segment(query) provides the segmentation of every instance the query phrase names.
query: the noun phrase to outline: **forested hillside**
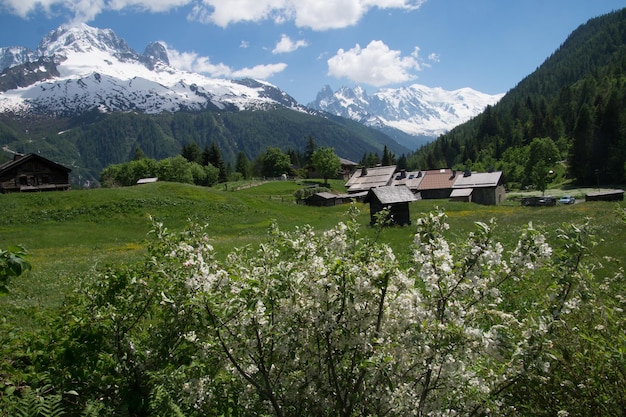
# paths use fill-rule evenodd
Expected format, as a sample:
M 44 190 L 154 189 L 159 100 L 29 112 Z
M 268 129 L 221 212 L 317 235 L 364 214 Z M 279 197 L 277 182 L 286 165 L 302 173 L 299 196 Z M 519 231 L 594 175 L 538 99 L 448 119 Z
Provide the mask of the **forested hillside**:
M 534 139 L 550 139 L 558 151 L 556 156 L 546 156 L 541 166 L 548 172 L 559 172 L 581 184 L 620 184 L 625 182 L 626 140 L 626 8 L 591 20 L 574 31 L 561 46 L 539 68 L 506 94 L 498 104 L 486 108 L 483 113 L 409 156 L 408 163 L 411 168 L 429 168 L 450 167 L 488 169 L 492 167 L 504 170 L 507 181 L 521 185 L 533 185 L 532 172 L 537 161 L 529 158 L 531 145 Z
M 381 153 L 385 146 L 397 154 L 406 154 L 408 150 L 382 133 L 346 119 L 332 116 L 326 118 L 278 107 L 272 110 L 256 111 L 220 111 L 162 113 L 158 115 L 149 115 L 135 112 L 105 114 L 94 111 L 72 119 L 35 116 L 28 118 L 10 117 L 6 114 L 0 116 L 0 146 L 22 153 L 37 153 L 71 167 L 75 182 L 97 181 L 101 172 L 107 165 L 130 161 L 138 148 L 147 157 L 160 159 L 180 154 L 182 147 L 193 142 L 203 148 L 214 143 L 220 148 L 224 161 L 234 163 L 238 152 L 244 152 L 249 159 L 254 159 L 268 147 L 279 148 L 286 152 L 292 150 L 301 152 L 305 150 L 309 138 L 314 138 L 316 144 L 334 148 L 337 155 L 358 162 L 364 154 L 371 152 Z M 4 152 L 3 158 L 7 160 L 11 156 Z

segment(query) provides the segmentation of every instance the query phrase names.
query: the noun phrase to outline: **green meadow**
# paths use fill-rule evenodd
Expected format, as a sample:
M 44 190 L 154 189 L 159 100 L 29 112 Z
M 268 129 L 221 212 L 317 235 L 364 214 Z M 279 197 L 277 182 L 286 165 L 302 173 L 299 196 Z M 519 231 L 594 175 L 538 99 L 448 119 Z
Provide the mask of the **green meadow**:
M 67 192 L 0 195 L 0 248 L 21 245 L 27 250 L 32 269 L 29 273 L 12 282 L 9 294 L 0 298 L 0 310 L 5 323 L 20 326 L 33 325 L 32 317 L 58 307 L 79 278 L 107 264 L 132 263 L 144 254 L 153 219 L 173 230 L 182 230 L 189 222 L 205 225 L 218 257 L 223 257 L 234 248 L 256 244 L 264 238 L 271 222 L 275 220 L 281 229 L 290 231 L 308 223 L 318 230 L 325 230 L 346 219 L 347 205 L 328 207 L 313 207 L 295 204 L 293 193 L 308 184 L 292 181 L 263 183 L 231 183 L 210 188 L 174 183 L 157 183 L 125 188 L 78 190 Z M 626 227 L 617 214 L 617 206 L 624 207 L 624 203 L 596 202 L 580 202 L 570 206 L 539 207 L 523 207 L 513 198 L 499 206 L 484 206 L 468 203 L 456 203 L 445 200 L 423 200 L 410 204 L 411 216 L 414 222 L 421 214 L 439 207 L 445 210 L 449 218 L 451 239 L 465 239 L 477 221 L 486 222 L 494 218 L 496 223 L 495 238 L 504 243 L 506 249 L 513 249 L 522 228 L 530 222 L 546 231 L 550 239 L 556 239 L 556 230 L 565 223 L 575 224 L 589 221 L 599 243 L 591 255 L 598 259 L 614 258 L 617 262 L 607 262 L 607 268 L 614 269 L 626 261 Z M 408 258 L 414 230 L 413 226 L 386 228 L 377 238 L 392 245 L 397 256 Z M 377 232 L 369 226 L 369 205 L 358 203 L 364 233 L 374 239 Z M 338 181 L 331 184 L 334 190 L 343 191 L 343 184 Z

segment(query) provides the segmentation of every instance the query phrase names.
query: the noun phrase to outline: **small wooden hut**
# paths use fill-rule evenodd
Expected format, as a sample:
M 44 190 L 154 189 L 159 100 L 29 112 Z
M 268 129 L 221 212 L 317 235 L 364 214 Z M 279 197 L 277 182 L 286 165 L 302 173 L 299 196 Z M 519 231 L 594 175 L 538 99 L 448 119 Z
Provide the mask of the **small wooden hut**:
M 371 219 L 370 224 L 374 225 L 376 221 L 377 215 L 382 209 L 389 208 L 390 212 L 390 224 L 399 225 L 411 224 L 410 216 L 409 203 L 418 199 L 408 187 L 404 185 L 398 186 L 383 186 L 370 189 L 363 203 L 370 203 L 370 215 Z

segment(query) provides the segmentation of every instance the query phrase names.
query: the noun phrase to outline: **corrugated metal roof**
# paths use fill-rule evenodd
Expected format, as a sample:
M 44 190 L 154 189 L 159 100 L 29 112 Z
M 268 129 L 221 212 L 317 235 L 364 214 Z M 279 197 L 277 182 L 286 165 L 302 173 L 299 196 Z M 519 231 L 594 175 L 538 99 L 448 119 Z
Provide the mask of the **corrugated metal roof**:
M 454 183 L 453 188 L 469 188 L 490 187 L 494 187 L 498 185 L 501 179 L 502 175 L 502 171 L 495 171 L 488 173 L 472 173 L 468 176 L 459 175 Z
M 439 170 L 433 170 L 425 171 L 423 177 L 417 189 L 421 191 L 424 190 L 450 189 L 459 176 L 463 176 L 461 171 L 455 171 L 448 169 L 441 169 Z
M 418 199 L 409 188 L 403 185 L 398 186 L 384 186 L 371 189 L 364 202 L 370 202 L 374 195 L 379 200 L 381 204 L 390 204 L 417 201 Z
M 399 186 L 400 185 L 405 185 L 412 190 L 417 190 L 421 182 L 424 177 L 422 172 L 417 171 L 417 172 L 406 171 L 406 172 L 401 171 L 394 174 L 391 185 Z
M 381 167 L 367 168 L 365 173 L 361 170 L 357 170 L 346 184 L 349 192 L 357 192 L 372 189 L 370 188 L 385 186 L 389 184 L 396 169 L 395 165 L 391 166 L 385 166 Z

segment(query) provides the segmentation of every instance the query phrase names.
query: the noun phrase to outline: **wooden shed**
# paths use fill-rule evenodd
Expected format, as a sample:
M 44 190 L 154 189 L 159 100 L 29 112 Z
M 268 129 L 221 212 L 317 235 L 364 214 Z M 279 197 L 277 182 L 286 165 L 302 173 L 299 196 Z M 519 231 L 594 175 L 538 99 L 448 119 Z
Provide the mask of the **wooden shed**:
M 608 190 L 602 191 L 592 192 L 585 194 L 585 201 L 623 201 L 624 197 L 624 190 L 618 189 L 613 190 Z
M 327 192 L 320 192 L 312 195 L 305 199 L 305 204 L 313 206 L 333 206 L 338 204 L 337 199 L 337 195 Z
M 0 193 L 39 191 L 70 190 L 69 175 L 71 169 L 36 154 L 30 154 L 28 155 L 15 155 L 14 159 L 0 166 Z
M 418 199 L 408 187 L 404 185 L 398 186 L 384 186 L 370 189 L 363 203 L 370 203 L 370 215 L 371 219 L 370 224 L 374 225 L 376 221 L 377 213 L 386 208 L 390 208 L 391 224 L 396 225 L 400 225 L 411 224 L 410 216 L 409 203 Z

